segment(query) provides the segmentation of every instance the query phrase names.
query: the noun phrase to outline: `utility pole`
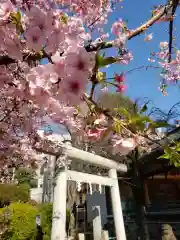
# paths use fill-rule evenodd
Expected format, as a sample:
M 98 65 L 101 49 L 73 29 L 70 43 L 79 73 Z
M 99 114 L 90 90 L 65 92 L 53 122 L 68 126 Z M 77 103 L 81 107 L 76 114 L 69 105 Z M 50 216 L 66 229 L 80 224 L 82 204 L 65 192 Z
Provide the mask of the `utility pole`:
M 42 202 L 53 202 L 53 190 L 54 174 L 56 161 L 56 157 L 49 155 L 46 158 L 45 156 L 44 170 L 43 183 L 43 187 Z

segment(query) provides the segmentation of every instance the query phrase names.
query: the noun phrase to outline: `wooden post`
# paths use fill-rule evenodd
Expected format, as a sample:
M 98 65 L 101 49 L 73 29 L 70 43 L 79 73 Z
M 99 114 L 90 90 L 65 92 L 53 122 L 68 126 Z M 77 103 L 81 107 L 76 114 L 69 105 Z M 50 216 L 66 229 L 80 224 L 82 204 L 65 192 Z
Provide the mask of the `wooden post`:
M 117 175 L 117 171 L 115 169 L 111 169 L 109 172 L 109 177 L 113 178 L 114 182 L 114 184 L 111 188 L 110 186 L 111 192 L 111 196 L 113 212 L 115 226 L 116 236 L 116 240 L 126 240 L 126 236 L 124 224 L 122 208 L 121 203 L 120 193 L 119 188 Z
M 53 213 L 52 223 L 51 240 L 64 240 L 66 236 L 66 200 L 67 186 L 67 182 L 66 169 L 64 168 L 62 168 L 58 174 L 56 178 L 55 186 L 54 191 Z

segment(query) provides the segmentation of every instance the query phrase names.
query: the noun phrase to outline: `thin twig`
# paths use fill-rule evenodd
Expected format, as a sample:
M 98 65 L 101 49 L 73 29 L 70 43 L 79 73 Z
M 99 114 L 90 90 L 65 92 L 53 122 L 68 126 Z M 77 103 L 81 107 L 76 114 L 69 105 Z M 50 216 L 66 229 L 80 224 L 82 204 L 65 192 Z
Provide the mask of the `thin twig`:
M 142 66 L 134 68 L 128 71 L 124 72 L 124 75 L 127 75 L 135 71 L 143 69 L 147 70 L 149 68 L 159 69 L 162 67 L 157 66 L 150 65 L 146 66 Z M 112 80 L 115 78 L 113 77 L 109 77 L 111 78 L 107 78 L 106 80 Z
M 43 50 L 43 57 L 48 59 L 49 62 L 53 64 L 53 62 L 50 55 L 48 54 Z

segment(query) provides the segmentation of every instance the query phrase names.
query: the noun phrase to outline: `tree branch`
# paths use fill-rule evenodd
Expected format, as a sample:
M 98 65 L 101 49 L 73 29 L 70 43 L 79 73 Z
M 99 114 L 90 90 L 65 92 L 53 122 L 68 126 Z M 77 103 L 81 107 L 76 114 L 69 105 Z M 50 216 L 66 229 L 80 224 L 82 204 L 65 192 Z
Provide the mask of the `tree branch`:
M 28 50 L 24 51 L 23 56 L 23 61 L 27 61 L 26 62 L 30 61 L 34 61 L 39 60 L 45 57 L 47 57 L 47 54 L 45 52 L 39 53 L 35 53 L 31 51 L 26 51 Z M 7 55 L 2 55 L 4 56 L 0 56 L 0 65 L 6 65 L 17 62 L 17 60 L 11 58 Z
M 151 19 L 147 21 L 143 24 L 138 27 L 133 31 L 130 32 L 128 37 L 128 41 L 129 40 L 136 36 L 140 34 L 150 27 L 164 15 L 166 14 L 168 10 L 169 10 L 173 7 L 173 3 L 171 2 L 161 8 L 161 10 L 159 10 L 157 14 L 154 15 Z M 114 41 L 108 41 L 108 42 L 92 43 L 86 47 L 86 49 L 88 52 L 95 51 L 98 49 L 104 49 L 113 47 L 114 43 Z
M 170 1 L 170 2 L 162 7 L 161 10 L 159 10 L 157 14 L 154 15 L 151 19 L 147 21 L 143 24 L 138 27 L 134 30 L 129 33 L 128 40 L 129 40 L 136 36 L 140 34 L 150 27 L 164 15 L 168 12 L 167 11 L 171 9 L 174 5 L 172 1 Z M 96 51 L 102 49 L 110 48 L 114 46 L 114 41 L 110 41 L 106 42 L 96 42 L 92 43 L 85 47 L 88 52 Z M 37 60 L 43 58 L 48 56 L 44 53 L 43 53 L 41 57 L 39 53 L 31 54 L 30 53 L 30 52 L 25 51 L 27 52 L 23 54 L 23 59 L 26 60 Z M 4 56 L 0 56 L 0 65 L 5 65 L 16 62 L 16 60 L 10 58 L 10 57 L 6 55 Z
M 179 0 L 173 0 L 173 5 L 171 14 L 172 18 L 171 20 L 170 18 L 169 29 L 169 52 L 168 61 L 171 62 L 172 50 L 173 34 L 174 17 L 174 15 L 176 11 L 178 4 Z

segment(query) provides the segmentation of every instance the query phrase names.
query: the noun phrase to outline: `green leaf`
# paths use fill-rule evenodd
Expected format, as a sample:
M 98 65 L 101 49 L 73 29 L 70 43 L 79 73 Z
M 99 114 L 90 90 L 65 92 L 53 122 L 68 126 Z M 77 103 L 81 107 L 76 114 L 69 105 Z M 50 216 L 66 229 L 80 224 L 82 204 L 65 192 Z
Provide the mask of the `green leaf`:
M 100 82 L 104 82 L 106 78 L 106 72 L 102 72 L 98 71 L 96 76 L 98 81 Z
M 63 14 L 60 18 L 60 20 L 62 23 L 67 24 L 68 20 L 68 15 L 67 14 Z
M 116 133 L 120 134 L 121 130 L 121 126 L 120 121 L 115 120 L 114 123 L 114 129 L 116 132 Z
M 127 119 L 130 119 L 131 117 L 131 116 L 128 110 L 124 108 L 115 108 L 114 110 L 119 113 Z
M 148 107 L 147 109 L 147 104 L 143 104 L 145 105 L 141 108 L 140 113 L 141 114 L 147 111 Z
M 163 127 L 167 127 L 170 125 L 166 122 L 168 121 L 162 121 L 164 120 L 160 121 L 157 121 L 153 123 L 152 122 L 152 126 L 156 128 Z
M 16 15 L 17 21 L 20 22 L 21 20 L 21 14 L 19 10 Z
M 172 149 L 171 148 L 167 146 L 167 147 L 164 148 L 164 151 L 165 153 L 170 155 L 172 153 Z
M 141 123 L 145 124 L 146 123 L 150 123 L 153 121 L 147 116 L 135 115 L 137 116 L 133 116 L 130 120 L 130 124 L 136 124 Z
M 147 116 L 140 116 L 141 121 L 145 123 L 151 123 L 153 121 Z
M 180 165 L 180 163 L 176 162 L 174 162 L 174 166 L 177 167 L 179 167 Z
M 179 152 L 180 150 L 180 142 L 176 143 L 176 151 Z
M 138 115 L 133 116 L 129 121 L 130 126 L 134 128 L 134 131 L 144 131 L 147 126 L 147 125 L 145 124 L 150 123 L 153 121 L 147 116 L 143 116 L 136 114 Z
M 99 55 L 97 57 L 97 65 L 100 69 L 100 67 L 104 67 L 108 65 L 112 64 L 118 61 L 118 59 L 113 57 L 109 57 L 105 58 L 103 56 Z
M 11 13 L 10 18 L 11 18 L 11 22 L 16 25 L 16 29 L 18 34 L 21 34 L 23 32 L 23 28 L 21 22 L 21 13 L 22 12 L 18 11 L 15 13 Z
M 159 157 L 157 158 L 160 159 L 170 159 L 170 155 L 168 154 L 164 154 Z
M 11 20 L 13 24 L 15 24 L 19 26 L 21 22 L 21 15 L 20 11 L 15 12 L 17 13 L 11 13 L 10 17 L 11 15 Z

